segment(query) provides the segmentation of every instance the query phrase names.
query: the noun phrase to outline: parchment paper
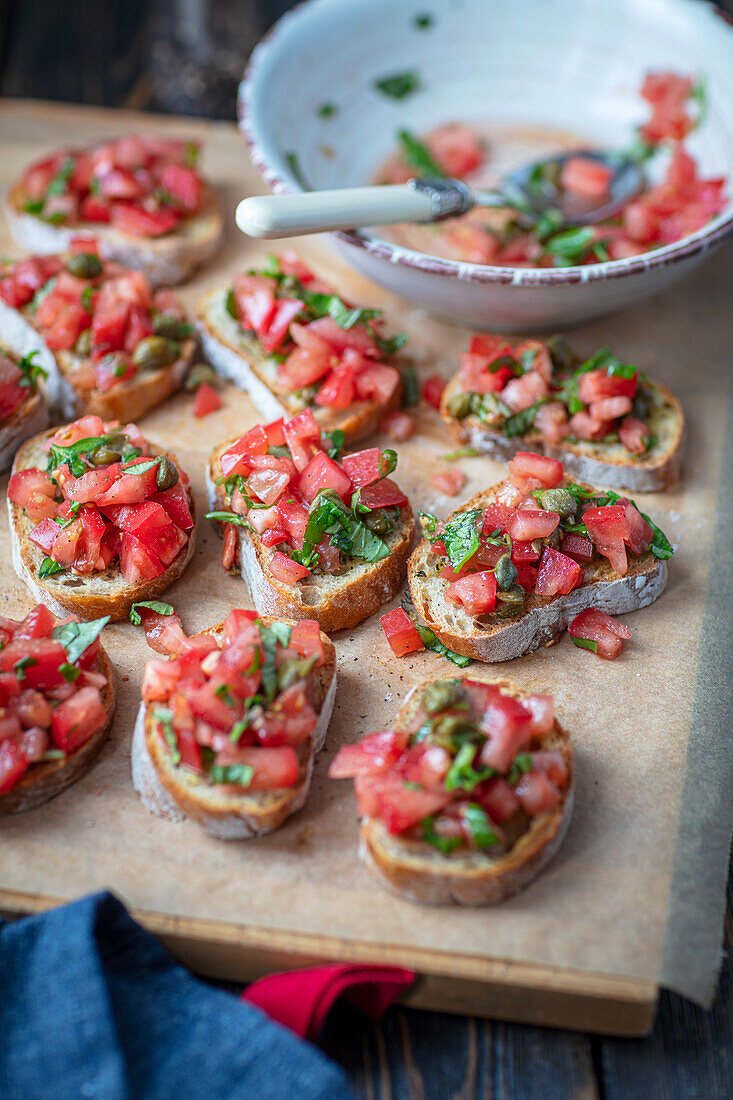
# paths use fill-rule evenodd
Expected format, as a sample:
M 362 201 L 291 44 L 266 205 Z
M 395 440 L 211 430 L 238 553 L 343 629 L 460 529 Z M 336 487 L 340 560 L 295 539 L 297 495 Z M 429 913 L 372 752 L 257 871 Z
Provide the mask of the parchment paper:
M 68 898 L 107 886 L 137 908 L 292 931 L 557 966 L 658 982 L 706 1005 L 713 997 L 720 955 L 732 783 L 730 743 L 731 471 L 733 431 L 729 423 L 733 254 L 729 248 L 706 263 L 683 285 L 625 314 L 578 330 L 572 337 L 585 353 L 607 343 L 621 356 L 671 386 L 684 402 L 688 425 L 684 481 L 673 493 L 645 496 L 642 507 L 660 523 L 676 547 L 667 591 L 657 604 L 626 618 L 634 637 L 612 664 L 574 647 L 566 635 L 558 646 L 507 664 L 471 668 L 478 677 L 509 676 L 523 687 L 554 693 L 562 723 L 572 732 L 577 754 L 577 808 L 566 842 L 551 868 L 525 892 L 495 910 L 423 909 L 395 899 L 378 887 L 355 857 L 357 819 L 351 783 L 328 781 L 327 766 L 338 745 L 385 726 L 415 679 L 452 673 L 453 666 L 430 654 L 398 661 L 391 656 L 376 617 L 337 638 L 340 685 L 327 747 L 320 757 L 308 806 L 278 833 L 254 842 L 224 843 L 208 839 L 190 822 L 175 826 L 152 817 L 140 806 L 130 781 L 129 746 L 146 649 L 141 631 L 127 624 L 109 627 L 104 639 L 119 676 L 119 706 L 112 736 L 93 771 L 63 796 L 37 811 L 0 822 L 0 889 Z M 127 114 L 5 102 L 0 113 L 0 181 L 5 187 L 29 159 L 54 146 L 142 127 L 203 136 L 207 141 L 206 164 L 231 210 L 243 194 L 263 189 L 234 126 L 157 120 Z M 354 300 L 387 308 L 396 327 L 407 330 L 420 372 L 452 374 L 468 333 L 436 321 L 347 271 L 322 238 L 301 243 L 301 251 Z M 229 387 L 223 410 L 199 421 L 192 419 L 190 394 L 176 397 L 143 421 L 147 435 L 176 452 L 191 477 L 201 514 L 206 508 L 202 470 L 210 452 L 221 440 L 241 433 L 258 420 L 246 396 Z M 231 606 L 251 606 L 243 581 L 226 576 L 219 566 L 220 542 L 204 521 L 199 525 L 198 550 L 186 574 L 167 594 L 190 632 L 221 620 Z M 461 497 L 448 502 L 426 484 L 453 445 L 444 438 L 436 415 L 423 413 L 418 436 L 399 447 L 398 479 L 416 505 L 445 514 L 461 500 L 503 476 L 503 466 L 478 457 L 461 462 L 469 478 Z M 202 291 L 267 251 L 238 234 L 231 219 L 227 242 L 217 261 L 181 292 L 192 307 Z M 0 520 L 1 612 L 21 617 L 33 601 L 12 572 L 5 515 Z M 0 252 L 14 255 L 3 225 Z

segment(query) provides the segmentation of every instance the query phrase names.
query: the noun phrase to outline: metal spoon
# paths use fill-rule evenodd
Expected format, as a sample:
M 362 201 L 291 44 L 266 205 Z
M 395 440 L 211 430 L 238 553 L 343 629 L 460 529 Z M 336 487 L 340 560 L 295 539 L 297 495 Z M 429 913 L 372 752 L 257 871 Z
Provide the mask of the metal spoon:
M 269 238 L 403 222 L 429 223 L 464 214 L 475 207 L 512 208 L 518 221 L 530 227 L 551 210 L 556 211 L 556 227 L 593 224 L 617 214 L 624 205 L 638 195 L 647 183 L 640 161 L 628 155 L 590 150 L 573 150 L 524 165 L 505 176 L 498 190 L 471 189 L 463 180 L 448 178 L 419 178 L 401 184 L 249 197 L 239 202 L 235 217 L 240 230 L 251 237 Z M 602 163 L 612 169 L 608 196 L 600 205 L 582 200 L 556 186 L 566 159 L 579 156 Z

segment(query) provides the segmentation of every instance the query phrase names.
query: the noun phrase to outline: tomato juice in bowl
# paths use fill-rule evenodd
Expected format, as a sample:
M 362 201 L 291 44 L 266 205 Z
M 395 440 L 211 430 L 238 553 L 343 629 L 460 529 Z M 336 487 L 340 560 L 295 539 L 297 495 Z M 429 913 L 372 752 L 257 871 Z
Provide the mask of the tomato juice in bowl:
M 238 97 L 240 124 L 261 173 L 276 190 L 293 191 L 360 185 L 370 181 L 393 153 L 400 129 L 423 135 L 454 121 L 479 129 L 563 131 L 587 148 L 626 149 L 635 128 L 649 117 L 637 91 L 647 72 L 668 71 L 706 77 L 709 107 L 706 123 L 690 137 L 689 148 L 705 178 L 733 177 L 733 31 L 712 6 L 688 0 L 671 0 L 662 7 L 651 0 L 522 0 L 467 0 L 459 8 L 446 0 L 436 0 L 425 13 L 414 0 L 308 0 L 281 21 L 255 51 Z M 472 262 L 392 240 L 376 231 L 354 230 L 334 235 L 334 242 L 349 262 L 373 280 L 434 311 L 476 327 L 521 331 L 556 329 L 608 313 L 665 288 L 686 273 L 733 231 L 733 212 L 729 198 L 724 208 L 695 232 L 648 253 L 557 268 L 520 268 L 501 263 Z

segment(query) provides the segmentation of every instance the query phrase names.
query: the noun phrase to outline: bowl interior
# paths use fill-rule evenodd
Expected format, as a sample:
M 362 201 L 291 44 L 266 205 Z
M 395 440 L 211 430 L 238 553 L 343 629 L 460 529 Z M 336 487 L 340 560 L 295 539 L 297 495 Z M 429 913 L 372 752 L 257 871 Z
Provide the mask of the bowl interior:
M 309 0 L 284 18 L 256 50 L 240 92 L 240 114 L 262 171 L 272 185 L 292 191 L 364 184 L 372 179 L 376 170 L 395 147 L 397 131 L 404 126 L 419 133 L 446 122 L 554 127 L 606 147 L 626 147 L 647 113 L 638 91 L 645 71 L 661 68 L 705 77 L 709 104 L 704 126 L 687 143 L 705 175 L 733 177 L 733 29 L 713 6 L 694 0 L 472 0 Z M 397 101 L 376 90 L 375 81 L 409 71 L 419 76 L 420 90 Z M 706 235 L 731 217 L 733 202 L 725 211 L 695 236 Z M 319 112 L 325 103 L 336 108 L 325 117 Z

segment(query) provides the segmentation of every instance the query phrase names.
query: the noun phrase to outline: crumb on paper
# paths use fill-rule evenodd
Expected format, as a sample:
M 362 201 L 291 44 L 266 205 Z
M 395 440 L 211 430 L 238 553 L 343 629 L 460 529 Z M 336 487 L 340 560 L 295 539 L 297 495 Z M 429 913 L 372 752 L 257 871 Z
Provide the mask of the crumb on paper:
M 305 825 L 298 833 L 296 837 L 296 844 L 298 847 L 302 847 L 308 844 L 311 840 L 314 829 L 313 825 Z

